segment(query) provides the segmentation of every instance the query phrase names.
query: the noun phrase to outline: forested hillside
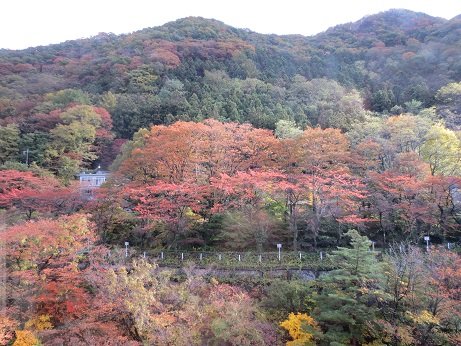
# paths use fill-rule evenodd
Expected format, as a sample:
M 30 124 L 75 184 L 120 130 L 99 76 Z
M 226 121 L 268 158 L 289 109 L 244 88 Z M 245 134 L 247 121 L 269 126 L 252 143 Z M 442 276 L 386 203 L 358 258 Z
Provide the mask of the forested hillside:
M 232 27 L 215 20 L 191 17 L 124 35 L 100 34 L 95 37 L 17 51 L 0 50 L 0 269 L 0 278 L 0 345 L 15 345 L 404 345 L 461 345 L 461 38 L 461 15 L 447 20 L 405 10 L 389 10 L 309 37 L 266 35 Z M 94 173 L 99 169 L 110 170 L 109 182 L 97 188 L 75 181 L 79 171 Z M 215 277 L 214 270 L 230 271 L 231 276 Z M 287 273 L 282 279 L 270 276 L 277 272 Z M 309 271 L 307 278 L 291 274 Z
M 413 111 L 439 104 L 436 93 L 443 85 L 461 80 L 460 46 L 461 18 L 446 20 L 404 10 L 392 10 L 387 12 L 367 17 L 358 22 L 337 26 L 313 37 L 264 35 L 241 29 L 235 29 L 215 20 L 191 17 L 126 35 L 101 34 L 92 38 L 18 51 L 1 50 L 0 55 L 1 95 L 0 114 L 3 123 L 28 122 L 33 115 L 45 113 L 64 106 L 62 102 L 73 102 L 103 106 L 112 113 L 115 133 L 122 138 L 130 138 L 137 129 L 152 124 L 170 123 L 176 120 L 199 120 L 210 117 L 234 121 L 247 121 L 256 126 L 273 129 L 278 119 L 293 119 L 300 125 L 339 126 L 347 130 L 348 121 L 335 119 L 345 117 L 360 118 L 365 110 L 398 114 L 404 111 Z M 74 89 L 82 95 L 50 104 L 50 94 L 65 89 Z

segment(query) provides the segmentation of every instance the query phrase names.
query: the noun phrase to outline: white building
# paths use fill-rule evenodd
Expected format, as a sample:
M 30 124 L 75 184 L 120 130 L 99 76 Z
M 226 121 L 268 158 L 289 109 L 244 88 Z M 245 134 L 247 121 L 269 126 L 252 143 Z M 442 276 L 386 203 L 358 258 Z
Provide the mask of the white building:
M 93 191 L 98 188 L 105 183 L 108 178 L 110 173 L 106 171 L 101 171 L 99 170 L 94 173 L 89 173 L 85 172 L 75 175 L 79 178 L 80 184 L 81 192 L 84 197 L 85 198 L 90 200 L 94 198 L 94 194 Z
M 105 171 L 98 171 L 94 173 L 89 173 L 83 172 L 77 175 L 78 178 L 79 176 L 80 183 L 82 187 L 95 188 L 99 187 L 104 183 L 105 183 L 110 174 L 109 172 Z

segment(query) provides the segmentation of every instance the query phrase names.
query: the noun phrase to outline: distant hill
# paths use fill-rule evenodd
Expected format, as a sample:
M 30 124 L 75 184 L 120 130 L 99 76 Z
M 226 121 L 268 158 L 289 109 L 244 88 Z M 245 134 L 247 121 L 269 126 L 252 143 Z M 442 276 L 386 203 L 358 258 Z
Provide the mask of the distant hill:
M 426 106 L 433 105 L 435 92 L 442 86 L 461 79 L 461 15 L 448 20 L 406 10 L 391 10 L 379 14 L 368 16 L 354 23 L 343 24 L 311 37 L 296 35 L 281 36 L 259 34 L 246 29 L 237 29 L 216 20 L 197 17 L 182 18 L 159 27 L 145 29 L 126 35 L 100 34 L 90 38 L 19 50 L 0 50 L 0 118 L 4 122 L 27 117 L 34 113 L 51 111 L 50 106 L 44 106 L 45 94 L 64 89 L 80 89 L 88 95 L 91 103 L 104 106 L 112 112 L 116 132 L 123 137 L 130 137 L 138 128 L 152 124 L 168 123 L 177 119 L 199 119 L 207 117 L 250 122 L 257 126 L 272 128 L 279 118 L 290 118 L 301 124 L 318 124 L 321 110 L 313 108 L 312 92 L 319 83 L 329 92 L 330 98 L 342 97 L 356 90 L 360 93 L 365 109 L 386 113 L 394 107 L 404 107 L 405 103 L 415 100 Z M 328 81 L 305 84 L 316 79 L 324 79 Z

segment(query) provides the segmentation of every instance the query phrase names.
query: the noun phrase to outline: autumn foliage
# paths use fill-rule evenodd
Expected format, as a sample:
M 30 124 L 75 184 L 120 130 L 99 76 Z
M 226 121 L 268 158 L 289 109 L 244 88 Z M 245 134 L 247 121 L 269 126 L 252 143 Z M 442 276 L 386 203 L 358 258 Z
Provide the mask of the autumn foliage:
M 1 206 L 9 217 L 24 216 L 0 233 L 0 238 L 6 249 L 8 303 L 1 310 L 1 338 L 7 342 L 59 344 L 167 344 L 184 345 L 209 343 L 226 344 L 280 344 L 271 323 L 261 313 L 251 293 L 243 289 L 195 276 L 193 267 L 180 279 L 148 263 L 111 258 L 107 243 L 130 240 L 133 246 L 151 244 L 167 248 L 212 246 L 232 250 L 256 250 L 260 253 L 280 242 L 302 250 L 341 241 L 345 230 L 352 226 L 371 235 L 383 245 L 393 240 L 417 240 L 428 232 L 447 240 L 458 234 L 457 197 L 458 176 L 431 174 L 426 163 L 415 154 L 412 146 L 401 146 L 402 152 L 393 156 L 379 143 L 366 142 L 356 147 L 339 130 L 308 128 L 292 137 L 276 138 L 272 132 L 243 125 L 208 120 L 202 123 L 181 122 L 139 131 L 132 141 L 124 145 L 111 181 L 94 194 L 94 199 L 85 203 L 85 210 L 92 215 L 74 213 L 84 205 L 73 185 L 64 186 L 55 178 L 29 171 L 0 170 Z M 404 249 L 385 258 L 386 271 L 377 264 L 368 239 L 354 230 L 345 235 L 353 235 L 354 250 L 342 247 L 331 257 L 339 269 L 316 281 L 309 303 L 314 308 L 294 311 L 280 324 L 292 338 L 288 343 L 294 345 L 338 338 L 355 343 L 369 341 L 413 343 L 430 338 L 457 342 L 453 327 L 459 317 L 459 255 L 436 250 L 424 255 L 415 249 L 407 258 Z M 395 141 L 400 142 L 398 122 L 414 120 L 406 118 L 388 122 Z M 67 117 L 85 116 L 70 109 Z M 106 115 L 100 110 L 100 116 L 91 119 L 99 122 Z M 294 292 L 279 292 L 291 297 Z M 382 312 L 373 309 L 382 305 Z
M 280 142 L 270 131 L 255 129 L 248 125 L 226 124 L 211 120 L 201 123 L 178 122 L 170 126 L 153 126 L 150 132 L 143 132 L 142 145 L 132 148 L 131 155 L 122 162 L 117 173 L 118 179 L 128 179 L 132 181 L 123 188 L 127 197 L 141 217 L 165 223 L 173 234 L 182 234 L 183 240 L 196 222 L 205 222 L 214 216 L 225 212 L 240 213 L 250 219 L 265 213 L 271 218 L 270 213 L 267 209 L 269 200 L 287 210 L 285 217 L 290 224 L 294 248 L 298 246 L 298 230 L 296 224 L 302 218 L 307 221 L 315 247 L 322 220 L 329 219 L 352 224 L 366 219 L 359 214 L 360 201 L 367 197 L 362 177 L 353 174 L 352 169 L 360 163 L 350 150 L 347 138 L 337 130 L 308 129 L 298 138 Z
M 317 324 L 312 317 L 306 314 L 298 313 L 290 313 L 287 320 L 280 323 L 280 326 L 286 330 L 289 334 L 293 341 L 287 342 L 286 346 L 307 345 L 314 345 L 314 336 L 312 332 L 318 328 Z
M 391 10 L 311 37 L 262 35 L 213 20 L 191 17 L 126 35 L 100 34 L 91 38 L 20 51 L 0 50 L 0 288 L 0 334 L 1 345 L 227 345 L 330 345 L 461 345 L 460 274 L 459 239 L 461 235 L 461 140 L 459 64 L 459 16 L 449 20 L 403 10 Z M 211 258 L 207 251 L 237 251 L 245 257 L 261 256 L 247 279 L 234 273 L 220 282 L 205 265 Z M 154 263 L 150 251 L 200 251 L 200 267 L 165 268 L 169 261 Z M 110 182 L 82 200 L 81 187 L 73 183 L 77 173 L 108 169 L 112 162 Z M 268 279 L 263 268 L 276 244 L 282 244 L 285 257 L 268 264 L 277 268 L 269 275 L 295 268 L 309 280 L 299 280 Z M 125 256 L 120 246 L 129 241 L 130 256 Z M 219 266 L 232 265 L 219 256 Z M 426 236 L 430 241 L 428 249 L 421 247 Z
M 38 336 L 48 344 L 56 345 L 66 343 L 84 342 L 89 343 L 101 343 L 105 335 L 111 335 L 116 340 L 124 340 L 122 331 L 118 331 L 118 327 L 110 323 L 100 324 L 101 315 L 105 310 L 93 311 L 95 304 L 94 297 L 90 289 L 90 280 L 85 276 L 91 265 L 88 255 L 90 245 L 95 257 L 99 257 L 98 247 L 93 245 L 96 239 L 93 227 L 84 214 L 75 214 L 54 219 L 44 219 L 37 221 L 31 221 L 7 228 L 0 235 L 0 241 L 5 245 L 7 274 L 6 288 L 8 303 L 0 309 L 0 316 L 2 316 L 2 338 L 25 344 Z M 64 335 L 65 341 L 56 337 L 56 333 Z M 87 325 L 88 333 L 83 332 Z M 17 326 L 24 326 L 23 331 Z

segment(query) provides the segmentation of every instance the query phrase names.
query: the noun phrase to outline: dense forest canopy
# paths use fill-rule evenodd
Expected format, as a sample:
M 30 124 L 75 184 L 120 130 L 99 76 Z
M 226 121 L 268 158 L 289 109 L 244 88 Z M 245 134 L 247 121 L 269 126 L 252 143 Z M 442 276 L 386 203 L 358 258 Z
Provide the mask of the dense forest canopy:
M 461 341 L 461 262 L 459 254 L 461 229 L 461 15 L 447 20 L 405 10 L 391 10 L 332 28 L 312 37 L 265 35 L 229 26 L 216 20 L 190 17 L 125 35 L 100 34 L 95 37 L 17 51 L 0 49 L 0 244 L 5 251 L 0 255 L 0 294 L 0 345 L 280 345 L 459 345 Z M 257 279 L 215 278 L 211 267 L 203 268 L 204 252 L 226 270 L 243 268 L 263 277 Z M 111 179 L 99 189 L 75 181 L 79 171 L 93 172 L 110 169 Z M 285 272 L 309 270 L 311 281 L 266 278 L 267 269 Z M 200 251 L 200 269 L 183 261 L 186 251 Z M 276 244 L 282 246 L 285 255 L 264 267 Z M 182 269 L 167 268 L 178 264 L 164 261 L 164 253 L 179 258 Z M 255 259 L 255 263 L 241 263 L 241 256 Z
M 274 129 L 278 119 L 294 120 L 300 126 L 310 125 L 335 126 L 334 118 L 346 113 L 351 117 L 360 116 L 363 110 L 397 114 L 403 110 L 412 112 L 442 103 L 435 95 L 442 86 L 461 80 L 460 43 L 461 18 L 446 20 L 404 10 L 393 10 L 364 18 L 356 23 L 340 25 L 312 37 L 265 35 L 228 26 L 218 21 L 194 17 L 185 18 L 154 28 L 150 28 L 126 35 L 101 34 L 91 38 L 17 51 L 0 50 L 0 115 L 4 124 L 28 120 L 31 115 L 49 112 L 70 102 L 102 106 L 112 113 L 115 133 L 122 138 L 130 138 L 137 129 L 154 124 L 170 123 L 176 120 L 199 120 L 210 117 L 224 120 L 249 122 L 256 126 Z M 48 95 L 72 88 L 74 95 L 52 103 Z M 327 106 L 327 119 L 318 119 Z M 339 114 L 334 114 L 329 108 L 338 109 Z M 347 130 L 347 123 L 340 126 Z

